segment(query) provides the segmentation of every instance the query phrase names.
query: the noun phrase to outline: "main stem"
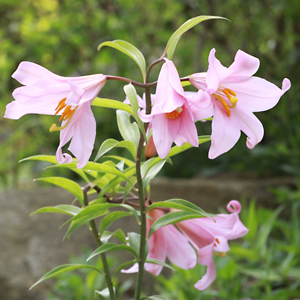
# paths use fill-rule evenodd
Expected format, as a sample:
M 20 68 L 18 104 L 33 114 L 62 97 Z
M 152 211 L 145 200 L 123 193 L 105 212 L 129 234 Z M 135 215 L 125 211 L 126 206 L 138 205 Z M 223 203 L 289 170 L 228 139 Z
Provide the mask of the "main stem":
M 145 200 L 144 195 L 143 184 L 141 174 L 141 159 L 144 143 L 144 136 L 141 132 L 138 148 L 137 150 L 136 169 L 136 173 L 138 192 L 140 208 L 140 219 L 141 223 L 140 236 L 140 242 L 139 265 L 139 269 L 138 273 L 134 300 L 140 300 L 141 291 L 144 271 L 144 266 L 146 259 L 146 223 Z M 146 74 L 145 83 L 146 108 L 146 114 L 151 114 L 151 85 L 149 85 L 149 75 L 152 68 L 164 59 L 160 59 L 151 64 L 148 69 Z M 145 130 L 147 130 L 148 124 L 144 124 Z
M 109 291 L 110 296 L 110 300 L 115 300 L 115 293 L 114 291 L 111 277 L 109 267 L 105 253 L 100 253 L 101 257 L 105 276 L 106 283 Z M 90 224 L 94 238 L 98 246 L 99 247 L 103 245 L 100 238 L 96 225 L 95 221 L 94 219 L 90 221 Z M 90 185 L 88 185 L 84 188 L 83 192 L 84 196 L 84 202 L 85 206 L 88 206 L 89 203 L 88 202 L 87 193 L 90 188 Z

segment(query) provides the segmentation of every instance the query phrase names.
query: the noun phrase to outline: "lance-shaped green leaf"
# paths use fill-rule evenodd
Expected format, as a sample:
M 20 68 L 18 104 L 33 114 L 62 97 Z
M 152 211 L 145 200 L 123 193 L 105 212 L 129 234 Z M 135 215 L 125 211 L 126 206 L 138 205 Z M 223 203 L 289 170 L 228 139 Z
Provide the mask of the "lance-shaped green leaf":
M 95 294 L 99 294 L 100 295 L 104 298 L 108 298 L 110 296 L 110 292 L 108 288 L 106 288 L 100 291 L 96 290 L 95 289 Z M 113 288 L 115 294 L 115 289 L 113 286 Z M 96 300 L 96 297 L 95 298 Z
M 153 258 L 147 258 L 146 261 L 146 263 L 151 263 L 163 266 L 170 269 L 175 272 L 177 271 L 172 267 L 172 266 L 168 264 Z
M 167 160 L 165 159 L 158 162 L 150 168 L 143 179 L 142 180 L 144 190 L 149 184 L 152 179 L 155 178 L 155 177 L 163 167 Z
M 117 185 L 121 183 L 123 180 L 122 178 L 118 177 L 116 178 L 115 178 L 109 182 L 104 186 L 99 194 L 99 197 L 101 197 L 103 196 Z M 127 168 L 124 173 L 127 177 L 133 176 L 135 174 L 136 170 L 135 166 L 134 166 Z M 131 184 L 130 178 L 128 182 Z
M 124 162 L 128 167 L 135 166 L 135 163 L 129 159 L 119 156 L 113 155 L 106 155 L 108 156 L 104 156 L 106 157 L 118 160 L 118 161 L 122 161 L 123 160 Z
M 94 161 L 96 161 L 106 153 L 112 149 L 116 147 L 128 149 L 127 150 L 130 152 L 134 159 L 136 159 L 136 147 L 134 143 L 130 141 L 122 141 L 120 142 L 114 139 L 108 139 L 104 141 L 100 147 L 98 152 Z
M 129 181 L 129 179 L 124 173 L 120 171 L 116 168 L 111 166 L 106 163 L 101 163 L 103 164 L 92 162 L 88 162 L 83 169 L 83 170 L 87 172 L 92 171 L 96 171 L 102 173 L 106 173 L 115 175 L 120 177 L 126 180 L 127 181 Z M 57 167 L 67 168 L 71 169 L 76 168 L 76 163 L 74 162 L 71 163 L 61 164 L 48 167 L 49 168 L 59 168 Z
M 148 239 L 152 234 L 153 232 L 162 227 L 167 225 L 172 224 L 186 220 L 200 217 L 199 214 L 191 213 L 193 212 L 181 211 L 177 211 L 175 212 L 167 213 L 167 214 L 160 218 L 155 221 L 152 225 L 150 229 L 148 235 Z
M 101 240 L 103 243 L 107 243 L 108 241 L 111 237 L 115 237 L 119 240 L 124 244 L 126 245 L 127 243 L 126 237 L 122 230 L 121 229 L 117 229 L 117 230 L 113 232 L 105 231 L 102 233 Z
M 172 147 L 166 158 L 169 158 L 187 150 L 193 147 L 191 144 L 187 143 L 186 143 L 180 147 L 176 146 Z M 211 136 L 206 135 L 204 136 L 200 136 L 198 137 L 198 141 L 199 145 L 203 143 L 211 140 L 210 137 Z M 153 161 L 151 165 L 151 166 L 157 163 L 157 162 L 163 160 L 159 157 L 156 157 Z
M 147 210 L 148 211 L 154 208 L 164 207 L 166 208 L 177 209 L 182 211 L 186 211 L 191 213 L 195 213 L 199 214 L 199 218 L 204 216 L 206 217 L 213 218 L 214 215 L 206 213 L 206 212 L 194 204 L 188 201 L 181 199 L 172 199 L 168 200 L 159 202 L 156 202 L 150 205 Z
M 130 102 L 133 112 L 133 116 L 137 122 L 138 125 L 145 138 L 146 138 L 146 136 L 143 122 L 141 120 L 139 117 L 137 112 L 139 108 L 136 91 L 133 85 L 131 84 L 127 84 L 129 85 L 124 86 L 124 90 Z
M 102 272 L 97 268 L 91 265 L 77 264 L 65 264 L 67 265 L 62 265 L 57 267 L 53 269 L 47 273 L 42 277 L 34 284 L 30 287 L 30 290 L 35 286 L 40 283 L 47 279 L 51 278 L 60 274 L 75 270 L 79 269 L 88 268 L 96 271 L 102 274 Z
M 130 141 L 134 143 L 136 147 L 138 149 L 139 137 L 140 134 L 138 126 L 136 122 L 131 123 L 130 118 L 130 116 L 125 112 L 119 110 L 116 112 L 117 118 L 117 124 L 121 135 L 125 141 Z
M 145 296 L 139 299 L 142 300 L 150 300 L 148 299 L 153 300 L 168 300 L 170 299 L 165 297 L 165 296 L 158 295 L 155 295 L 151 296 Z
M 115 211 L 105 216 L 101 221 L 99 229 L 99 234 L 101 237 L 105 229 L 109 226 L 114 222 L 119 219 L 123 218 L 124 217 L 130 216 L 133 214 L 130 212 L 119 211 Z
M 83 197 L 83 192 L 80 186 L 75 182 L 69 179 L 61 177 L 49 177 L 45 178 L 41 178 L 37 179 L 34 180 L 46 182 L 53 184 L 62 188 L 72 193 L 80 202 L 83 206 L 84 195 Z
M 113 243 L 106 243 L 95 250 L 87 259 L 87 261 L 99 254 L 111 251 L 122 250 L 128 251 L 129 252 L 133 254 L 136 259 L 138 256 L 138 255 L 135 249 L 130 246 L 125 245 L 121 245 Z
M 101 43 L 98 47 L 98 51 L 99 50 L 104 46 L 108 46 L 116 49 L 122 52 L 130 57 L 136 62 L 140 69 L 143 77 L 143 80 L 145 80 L 146 72 L 146 64 L 145 59 L 143 55 L 136 47 L 129 43 L 123 40 L 115 40 L 113 41 L 109 41 Z
M 44 213 L 59 213 L 66 214 L 74 216 L 78 214 L 82 210 L 78 207 L 73 205 L 59 205 L 55 206 L 43 207 L 30 214 L 30 216 L 37 214 Z
M 117 277 L 116 276 L 123 268 L 129 266 L 127 265 L 132 265 L 138 261 L 134 260 L 131 260 L 133 261 L 128 261 L 124 263 L 117 267 L 117 268 L 114 273 L 113 277 Z
M 33 156 L 20 160 L 19 162 L 27 161 L 28 160 L 43 161 L 52 163 L 56 165 L 58 165 L 58 163 L 55 156 L 45 155 L 35 155 L 37 156 Z M 90 181 L 87 177 L 85 173 L 82 169 L 78 169 L 75 167 L 73 168 L 69 168 L 83 178 L 88 184 Z M 73 159 L 74 164 L 76 165 L 78 162 L 78 160 L 74 159 Z
M 128 105 L 122 102 L 115 100 L 103 98 L 100 98 L 96 97 L 92 104 L 94 106 L 108 108 L 116 109 L 117 110 L 121 110 L 133 115 L 133 111 L 131 107 Z
M 184 33 L 196 25 L 203 21 L 213 19 L 223 19 L 227 20 L 226 18 L 215 16 L 200 16 L 190 19 L 183 24 L 173 33 L 168 42 L 164 53 L 168 52 L 167 53 L 168 60 L 172 60 L 173 55 L 177 44 L 179 40 L 183 33 Z

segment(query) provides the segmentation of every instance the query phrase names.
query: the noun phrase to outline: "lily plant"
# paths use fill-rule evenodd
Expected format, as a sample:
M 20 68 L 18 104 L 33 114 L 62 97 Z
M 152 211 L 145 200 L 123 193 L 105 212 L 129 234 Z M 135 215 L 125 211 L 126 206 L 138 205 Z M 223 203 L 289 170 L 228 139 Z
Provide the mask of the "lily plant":
M 144 270 L 158 276 L 164 267 L 174 269 L 166 260 L 185 270 L 195 267 L 196 263 L 206 266 L 206 275 L 195 279 L 195 289 L 202 290 L 208 288 L 216 278 L 217 272 L 214 260 L 214 255 L 225 256 L 229 249 L 228 241 L 244 236 L 248 231 L 239 218 L 241 206 L 237 200 L 231 200 L 228 205 L 229 214 L 209 214 L 186 199 L 168 199 L 156 203 L 151 198 L 150 183 L 171 158 L 191 148 L 210 142 L 208 157 L 212 159 L 227 152 L 237 143 L 242 131 L 247 135 L 247 147 L 252 149 L 262 140 L 264 132 L 262 124 L 253 113 L 268 110 L 275 106 L 281 97 L 291 86 L 290 80 L 284 78 L 281 89 L 267 80 L 253 76 L 259 68 L 259 59 L 238 49 L 232 64 L 226 69 L 215 56 L 216 50 L 211 49 L 208 59 L 208 70 L 195 70 L 193 75 L 181 78 L 172 59 L 177 44 L 183 33 L 205 20 L 225 18 L 210 16 L 198 16 L 186 22 L 176 30 L 170 38 L 162 55 L 147 67 L 142 53 L 134 45 L 122 40 L 108 41 L 99 45 L 98 50 L 105 46 L 119 50 L 135 61 L 142 74 L 143 82 L 117 76 L 100 74 L 77 77 L 61 77 L 32 62 L 22 62 L 12 76 L 23 85 L 13 92 L 14 100 L 6 106 L 5 118 L 17 119 L 27 114 L 37 114 L 58 115 L 58 121 L 49 128 L 50 132 L 60 131 L 60 139 L 55 156 L 37 155 L 24 160 L 40 160 L 52 163 L 55 168 L 67 168 L 77 173 L 87 183 L 82 187 L 66 177 L 48 177 L 39 179 L 61 187 L 72 193 L 77 200 L 72 204 L 44 207 L 32 213 L 60 213 L 69 215 L 70 219 L 64 225 L 69 225 L 65 239 L 82 226 L 87 225 L 97 245 L 87 261 L 100 254 L 103 264 L 103 270 L 88 264 L 58 266 L 46 274 L 32 286 L 61 273 L 83 268 L 93 268 L 105 277 L 107 288 L 94 293 L 107 296 L 112 300 L 118 298 L 118 293 L 113 280 L 120 273 L 137 273 L 134 299 L 167 299 L 163 296 L 142 294 Z M 94 161 L 90 161 L 96 137 L 96 120 L 92 110 L 93 106 L 116 110 L 117 122 L 122 140 L 108 139 L 102 142 Z M 99 98 L 98 94 L 109 80 L 124 81 L 124 98 L 117 100 Z M 124 262 L 112 273 L 105 257 L 115 250 L 126 251 L 132 254 L 133 260 Z M 121 228 L 111 233 L 107 228 L 114 222 L 125 217 L 132 217 L 136 222 L 139 233 L 132 232 L 124 233 Z M 211 122 L 211 136 L 199 135 L 196 125 L 198 121 Z M 130 153 L 130 159 L 119 156 L 103 156 L 115 147 L 124 148 Z M 152 68 L 161 66 L 157 81 L 150 83 L 149 78 Z M 198 91 L 188 92 L 183 89 L 187 85 L 193 85 Z M 135 86 L 144 89 L 143 95 L 138 95 Z M 112 237 L 117 238 L 119 242 L 111 242 Z M 100 217 L 99 227 L 94 221 Z M 62 148 L 69 143 L 68 151 Z

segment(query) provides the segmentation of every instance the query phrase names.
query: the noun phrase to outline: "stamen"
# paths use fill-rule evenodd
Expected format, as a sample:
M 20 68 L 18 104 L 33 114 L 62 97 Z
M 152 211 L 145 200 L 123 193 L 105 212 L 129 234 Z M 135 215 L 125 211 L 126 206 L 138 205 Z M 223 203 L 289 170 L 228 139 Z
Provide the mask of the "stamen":
M 219 101 L 220 101 L 226 112 L 228 117 L 232 116 L 231 115 L 231 112 L 229 107 L 225 100 L 220 96 L 216 94 L 215 93 L 215 97 L 217 97 Z
M 177 118 L 181 113 L 183 109 L 181 108 L 183 107 L 178 107 L 177 109 L 169 113 L 165 113 L 166 117 L 173 120 Z
M 60 111 L 64 109 L 59 119 L 59 121 L 67 121 L 65 125 L 60 127 L 59 128 L 56 124 L 52 124 L 52 125 L 49 130 L 50 132 L 59 131 L 65 128 L 66 128 L 70 121 L 77 108 L 76 106 L 73 110 L 71 106 L 65 104 L 66 97 L 65 99 L 60 100 L 55 110 L 55 115 L 57 115 Z
M 218 244 L 220 244 L 220 242 L 218 238 L 215 239 Z

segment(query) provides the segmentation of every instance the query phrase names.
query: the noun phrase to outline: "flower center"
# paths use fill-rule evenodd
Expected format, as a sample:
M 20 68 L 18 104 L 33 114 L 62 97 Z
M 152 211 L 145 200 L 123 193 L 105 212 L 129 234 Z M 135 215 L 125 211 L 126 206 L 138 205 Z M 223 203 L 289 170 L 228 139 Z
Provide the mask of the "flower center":
M 177 118 L 181 113 L 183 109 L 181 108 L 183 107 L 178 107 L 177 109 L 169 113 L 165 113 L 166 117 L 173 120 Z
M 59 131 L 65 128 L 66 128 L 70 121 L 77 108 L 78 107 L 73 108 L 73 110 L 71 106 L 66 105 L 65 100 L 66 102 L 66 98 L 63 98 L 58 104 L 55 110 L 55 115 L 57 115 L 60 111 L 64 110 L 63 111 L 60 118 L 59 117 L 59 121 L 67 121 L 67 122 L 64 126 L 60 127 L 56 127 L 58 126 L 55 124 L 52 125 L 49 130 L 51 132 L 55 131 Z
M 232 116 L 231 115 L 231 111 L 230 108 L 235 108 L 238 101 L 238 100 L 236 97 L 236 93 L 233 91 L 227 88 L 226 88 L 222 90 L 223 94 L 224 95 L 214 94 L 216 100 L 220 101 L 226 112 L 228 117 Z M 231 104 L 230 106 L 223 97 L 225 96 L 222 96 L 225 95 Z

